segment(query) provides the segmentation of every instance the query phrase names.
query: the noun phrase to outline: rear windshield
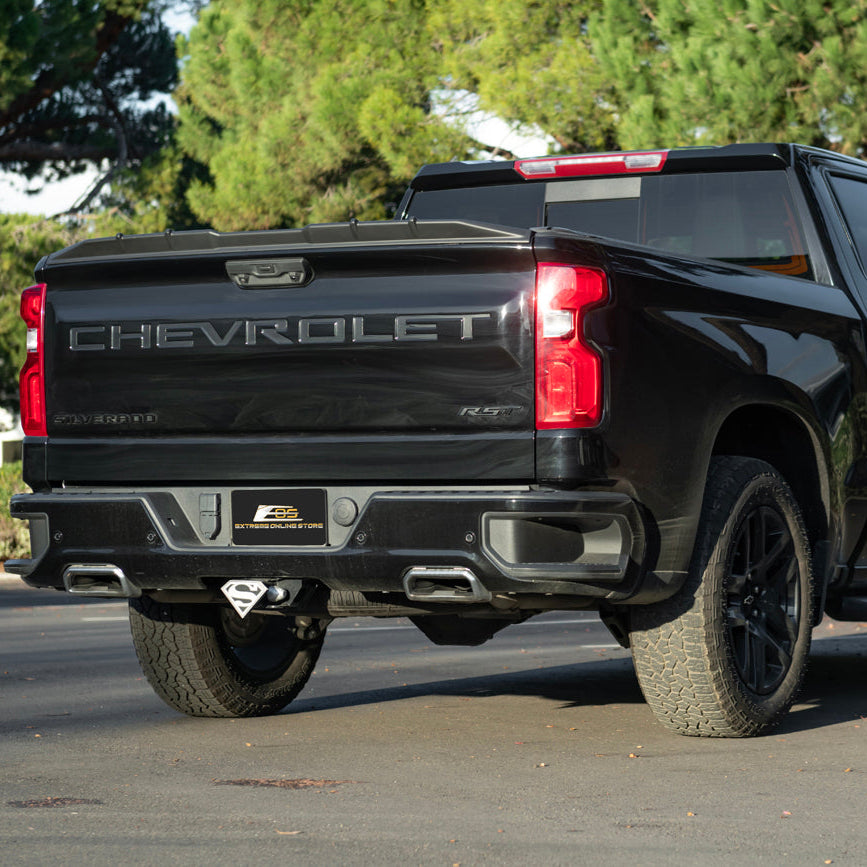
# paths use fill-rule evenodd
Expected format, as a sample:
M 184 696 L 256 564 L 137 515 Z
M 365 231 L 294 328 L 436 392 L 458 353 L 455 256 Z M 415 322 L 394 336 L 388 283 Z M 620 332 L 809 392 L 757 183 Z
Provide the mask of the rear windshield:
M 810 279 L 814 277 L 785 171 L 754 171 L 660 175 L 537 182 L 415 192 L 405 216 L 423 219 L 462 219 L 525 227 L 550 226 L 637 243 L 672 253 L 713 259 Z

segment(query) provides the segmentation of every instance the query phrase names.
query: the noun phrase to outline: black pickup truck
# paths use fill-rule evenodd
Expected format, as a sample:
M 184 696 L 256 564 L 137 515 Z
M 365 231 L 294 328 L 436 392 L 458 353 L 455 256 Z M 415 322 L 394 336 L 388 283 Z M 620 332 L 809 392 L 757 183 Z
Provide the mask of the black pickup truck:
M 592 609 L 631 652 L 644 695 L 662 723 L 689 736 L 744 736 L 766 732 L 787 712 L 803 677 L 812 629 L 825 611 L 840 619 L 867 617 L 867 387 L 864 324 L 867 319 L 867 163 L 794 144 L 736 146 L 431 165 L 417 173 L 393 221 L 231 234 L 203 231 L 85 241 L 45 258 L 21 300 L 29 351 L 21 377 L 25 478 L 34 492 L 13 498 L 12 514 L 29 521 L 33 558 L 5 563 L 29 584 L 81 595 L 128 597 L 135 649 L 152 687 L 174 708 L 201 717 L 276 713 L 297 695 L 312 671 L 330 622 L 339 616 L 406 616 L 435 643 L 477 645 L 505 626 L 547 610 Z

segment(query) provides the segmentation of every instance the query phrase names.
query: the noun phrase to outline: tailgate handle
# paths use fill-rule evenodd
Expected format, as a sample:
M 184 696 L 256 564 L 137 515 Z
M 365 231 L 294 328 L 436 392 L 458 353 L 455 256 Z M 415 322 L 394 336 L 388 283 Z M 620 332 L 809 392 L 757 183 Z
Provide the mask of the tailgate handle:
M 226 262 L 226 270 L 229 277 L 238 287 L 245 289 L 274 288 L 302 286 L 312 280 L 313 272 L 309 264 L 304 258 L 279 258 L 260 260 L 238 260 Z

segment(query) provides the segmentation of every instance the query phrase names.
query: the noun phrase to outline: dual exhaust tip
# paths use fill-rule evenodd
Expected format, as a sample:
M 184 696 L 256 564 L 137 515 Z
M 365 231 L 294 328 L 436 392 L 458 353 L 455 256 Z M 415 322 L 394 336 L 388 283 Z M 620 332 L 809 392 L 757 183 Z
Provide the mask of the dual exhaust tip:
M 408 568 L 403 577 L 403 586 L 408 599 L 416 602 L 439 603 L 485 603 L 491 601 L 492 595 L 472 571 L 464 567 L 419 567 Z M 141 596 L 141 589 L 129 581 L 122 569 L 114 564 L 72 564 L 66 568 L 63 574 L 64 589 L 72 595 L 115 598 L 137 598 Z

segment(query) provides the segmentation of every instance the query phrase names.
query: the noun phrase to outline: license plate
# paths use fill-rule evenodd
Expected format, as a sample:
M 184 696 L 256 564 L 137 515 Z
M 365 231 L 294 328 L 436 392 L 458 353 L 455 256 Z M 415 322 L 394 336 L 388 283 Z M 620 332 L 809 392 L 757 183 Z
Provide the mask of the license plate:
M 326 497 L 325 491 L 320 489 L 292 489 L 278 490 L 259 490 L 233 491 L 232 496 L 232 537 L 234 544 L 257 546 L 322 546 L 327 544 Z

